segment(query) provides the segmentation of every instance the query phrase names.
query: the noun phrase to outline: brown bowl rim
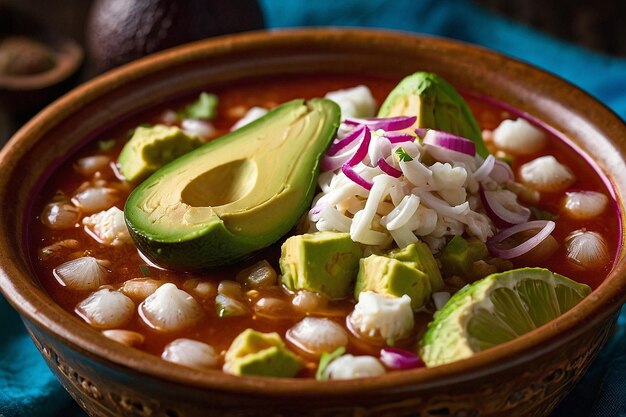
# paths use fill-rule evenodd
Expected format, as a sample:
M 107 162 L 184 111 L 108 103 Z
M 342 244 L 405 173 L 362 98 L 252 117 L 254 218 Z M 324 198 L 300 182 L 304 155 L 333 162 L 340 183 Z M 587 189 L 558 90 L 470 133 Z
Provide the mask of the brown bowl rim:
M 491 374 L 531 360 L 555 349 L 581 334 L 588 328 L 612 316 L 626 299 L 626 268 L 624 244 L 626 236 L 622 227 L 621 247 L 614 267 L 602 284 L 572 310 L 544 326 L 507 343 L 477 354 L 472 358 L 433 368 L 391 373 L 382 377 L 344 381 L 325 381 L 284 379 L 261 377 L 237 377 L 217 371 L 200 371 L 169 363 L 147 353 L 126 347 L 110 340 L 72 316 L 54 303 L 50 303 L 50 297 L 29 279 L 30 271 L 21 270 L 16 261 L 5 256 L 11 238 L 4 233 L 0 235 L 0 288 L 13 307 L 27 320 L 50 333 L 65 344 L 91 358 L 121 370 L 138 372 L 159 379 L 216 391 L 273 396 L 313 397 L 322 395 L 332 397 L 361 393 L 366 390 L 398 391 L 409 386 L 427 389 L 465 381 Z M 505 60 L 522 72 L 530 73 L 558 88 L 568 90 L 611 124 L 613 143 L 620 137 L 626 138 L 626 124 L 608 108 L 575 86 L 554 75 L 523 62 L 481 47 L 447 39 L 398 31 L 363 29 L 309 28 L 252 32 L 201 41 L 168 50 L 139 60 L 109 72 L 76 88 L 43 110 L 16 133 L 0 153 L 0 162 L 20 154 L 20 148 L 35 143 L 28 137 L 41 134 L 42 125 L 57 123 L 74 110 L 77 103 L 94 100 L 111 89 L 171 66 L 217 53 L 261 47 L 265 44 L 283 44 L 312 42 L 321 37 L 353 42 L 400 42 L 418 45 L 425 42 L 434 47 L 452 51 L 467 50 L 486 59 Z M 0 163 L 0 201 L 6 201 L 6 174 Z M 626 211 L 620 202 L 620 215 L 623 225 Z M 0 209 L 0 219 L 5 209 L 3 204 Z M 0 225 L 0 232 L 4 232 L 4 225 Z

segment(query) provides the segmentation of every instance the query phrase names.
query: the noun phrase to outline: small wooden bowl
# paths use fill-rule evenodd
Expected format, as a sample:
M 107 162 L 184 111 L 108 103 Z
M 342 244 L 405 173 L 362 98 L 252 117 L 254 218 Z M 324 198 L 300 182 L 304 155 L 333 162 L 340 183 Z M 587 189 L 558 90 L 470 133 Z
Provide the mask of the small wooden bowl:
M 35 185 L 57 162 L 81 146 L 92 134 L 135 112 L 206 87 L 265 75 L 334 72 L 380 74 L 398 77 L 420 70 L 435 71 L 456 85 L 505 102 L 540 119 L 566 135 L 605 172 L 618 198 L 622 222 L 626 212 L 622 196 L 626 194 L 626 125 L 608 109 L 567 82 L 528 65 L 487 50 L 442 39 L 418 37 L 400 33 L 358 30 L 315 29 L 244 34 L 214 39 L 167 51 L 121 68 L 77 88 L 41 112 L 12 138 L 0 155 L 0 286 L 10 303 L 20 312 L 29 332 L 54 374 L 90 416 L 156 416 L 163 417 L 230 416 L 457 416 L 546 416 L 583 374 L 608 337 L 619 307 L 626 299 L 626 252 L 622 244 L 614 269 L 599 288 L 567 314 L 526 335 L 462 361 L 435 368 L 393 373 L 377 378 L 343 381 L 328 381 L 235 377 L 216 371 L 197 371 L 163 361 L 156 357 L 111 341 L 57 306 L 41 288 L 28 263 L 25 247 L 27 234 L 25 217 Z
M 38 72 L 18 75 L 0 73 L 0 104 L 14 115 L 18 115 L 25 112 L 32 114 L 40 109 L 76 84 L 83 61 L 84 55 L 82 47 L 75 41 L 59 34 L 42 22 L 12 7 L 0 5 L 0 39 L 19 38 L 25 38 L 31 42 L 36 42 L 48 49 L 54 59 L 54 64 L 51 68 Z M 14 45 L 14 49 L 19 49 L 21 54 L 29 57 L 32 66 L 32 46 L 22 41 L 19 47 Z

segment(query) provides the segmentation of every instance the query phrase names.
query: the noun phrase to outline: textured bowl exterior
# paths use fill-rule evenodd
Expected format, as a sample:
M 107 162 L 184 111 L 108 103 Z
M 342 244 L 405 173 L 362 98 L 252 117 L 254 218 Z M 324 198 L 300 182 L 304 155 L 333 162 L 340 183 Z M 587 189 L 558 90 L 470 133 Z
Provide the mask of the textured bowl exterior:
M 605 172 L 617 197 L 622 221 L 626 211 L 621 197 L 626 193 L 626 126 L 613 113 L 584 93 L 560 79 L 522 63 L 482 49 L 446 40 L 379 31 L 315 29 L 245 34 L 200 42 L 165 52 L 128 65 L 79 87 L 44 110 L 16 134 L 0 155 L 0 289 L 20 314 L 43 357 L 64 387 L 91 416 L 148 416 L 171 417 L 221 416 L 458 416 L 543 416 L 548 414 L 584 373 L 609 336 L 617 311 L 626 298 L 625 252 L 622 245 L 615 266 L 603 284 L 571 311 L 527 335 L 479 354 L 470 359 L 435 368 L 394 373 L 379 378 L 326 382 L 252 377 L 238 378 L 215 371 L 200 371 L 188 369 L 113 342 L 54 304 L 40 287 L 29 266 L 25 245 L 25 216 L 39 183 L 59 162 L 97 132 L 138 111 L 213 85 L 269 75 L 334 72 L 379 74 L 400 77 L 417 70 L 435 71 L 457 86 L 503 101 L 542 120 L 568 137 Z
M 475 417 L 481 416 L 500 417 L 547 416 L 583 375 L 600 349 L 608 338 L 613 321 L 608 320 L 568 343 L 530 361 L 526 361 L 503 371 L 427 390 L 414 390 L 407 386 L 392 390 L 367 392 L 366 387 L 353 393 L 346 393 L 342 398 L 331 400 L 322 396 L 299 398 L 208 392 L 200 388 L 182 387 L 178 384 L 147 377 L 134 371 L 115 369 L 72 349 L 26 321 L 27 327 L 38 349 L 57 378 L 74 399 L 93 417 L 203 417 L 210 416 L 233 417 L 284 417 L 289 416 L 312 417 L 381 417 L 385 416 L 418 417 L 426 416 Z

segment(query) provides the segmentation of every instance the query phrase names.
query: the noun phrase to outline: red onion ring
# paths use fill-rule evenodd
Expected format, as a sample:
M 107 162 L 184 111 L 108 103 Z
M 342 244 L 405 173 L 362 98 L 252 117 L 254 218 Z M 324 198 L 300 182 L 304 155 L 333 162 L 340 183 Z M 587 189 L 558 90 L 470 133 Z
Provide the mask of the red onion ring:
M 349 160 L 342 165 L 342 172 L 350 179 L 357 184 L 370 191 L 373 185 L 373 184 L 363 178 L 354 170 L 354 166 L 362 162 L 367 155 L 371 139 L 371 132 L 369 128 L 365 126 L 364 131 L 364 136 L 357 150 Z
M 347 146 L 355 140 L 359 138 L 363 135 L 365 130 L 365 126 L 361 126 L 356 129 L 352 131 L 346 136 L 342 139 L 330 145 L 329 149 L 327 150 L 326 155 L 330 156 L 334 156 L 341 150 Z
M 387 140 L 388 138 L 389 142 L 393 144 L 398 143 L 411 142 L 415 141 L 415 137 L 410 134 L 405 133 L 393 132 L 388 132 L 383 135 Z
M 426 136 L 427 132 L 431 129 L 425 128 L 416 128 L 415 131 L 416 134 L 422 139 Z
M 335 155 L 330 155 L 327 153 L 321 158 L 320 166 L 323 171 L 333 171 L 339 168 L 350 159 L 362 143 L 363 138 L 364 140 L 365 134 L 362 138 L 361 136 L 358 141 L 352 141 L 352 143 L 345 145 L 341 152 Z
M 425 143 L 423 146 L 426 152 L 431 155 L 436 159 L 440 161 L 447 162 L 462 162 L 468 164 L 472 164 L 474 161 L 474 155 L 471 156 L 464 153 L 459 152 L 435 145 Z
M 364 127 L 364 136 L 357 150 L 353 155 L 344 165 L 348 165 L 352 167 L 363 161 L 363 160 L 367 155 L 369 147 L 371 140 L 371 131 L 368 127 Z
M 516 212 L 512 211 L 505 207 L 497 200 L 495 191 L 486 191 L 481 185 L 480 190 L 480 198 L 487 213 L 497 226 L 502 227 L 506 227 L 522 223 L 527 222 L 531 214 L 530 210 L 520 205 L 520 209 Z
M 446 132 L 430 129 L 423 138 L 423 143 L 453 151 L 465 154 L 465 155 L 474 156 L 476 152 L 476 146 L 471 140 Z
M 474 177 L 478 182 L 482 181 L 489 176 L 495 166 L 496 158 L 492 155 L 490 153 L 481 166 L 474 172 Z
M 380 158 L 377 163 L 378 167 L 380 167 L 382 171 L 389 175 L 393 177 L 398 178 L 402 175 L 402 171 L 399 170 L 389 164 L 384 158 Z
M 380 359 L 383 364 L 389 368 L 394 369 L 411 369 L 421 367 L 425 367 L 425 364 L 418 356 L 411 352 L 406 350 L 395 348 L 386 347 L 386 348 L 381 349 L 380 355 Z
M 355 172 L 354 168 L 346 163 L 342 167 L 342 171 L 347 177 L 358 185 L 368 190 L 371 190 L 374 184 L 366 180 L 357 173 Z
M 396 116 L 398 117 L 382 118 L 368 118 L 364 119 L 356 118 L 346 118 L 343 122 L 344 124 L 353 125 L 363 125 L 368 127 L 372 130 L 382 129 L 386 131 L 395 131 L 405 129 L 411 127 L 416 122 L 417 118 L 416 116 Z
M 496 159 L 492 170 L 489 175 L 490 177 L 498 183 L 508 182 L 514 180 L 514 174 L 511 168 L 507 163 L 500 160 Z
M 346 151 L 346 152 L 339 155 L 330 156 L 326 155 L 323 156 L 320 162 L 320 167 L 322 171 L 333 171 L 339 168 L 350 159 L 352 155 L 351 153 L 352 149 Z
M 555 224 L 553 221 L 541 220 L 537 220 L 515 225 L 501 231 L 490 239 L 487 243 L 490 253 L 494 256 L 505 259 L 511 259 L 522 255 L 528 252 L 537 246 L 550 235 L 555 228 Z M 542 229 L 534 236 L 517 246 L 509 249 L 499 249 L 496 245 L 506 239 L 516 234 L 525 231 L 532 230 L 540 228 Z

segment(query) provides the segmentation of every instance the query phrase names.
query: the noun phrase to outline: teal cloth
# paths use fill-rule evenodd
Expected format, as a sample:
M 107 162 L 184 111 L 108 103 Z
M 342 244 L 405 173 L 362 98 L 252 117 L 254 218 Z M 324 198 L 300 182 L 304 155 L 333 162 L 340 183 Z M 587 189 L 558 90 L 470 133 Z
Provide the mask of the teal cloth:
M 301 0 L 261 0 L 268 27 L 274 28 L 304 26 L 356 26 L 385 28 L 437 35 L 482 45 L 526 61 L 557 74 L 579 86 L 605 103 L 623 118 L 626 118 L 626 60 L 614 58 L 585 50 L 568 43 L 556 40 L 492 14 L 466 0 Z M 43 362 L 22 326 L 17 315 L 0 296 L 0 329 L 4 330 L 0 342 L 0 417 L 32 416 L 37 417 L 76 417 L 84 415 L 56 381 Z M 553 417 L 626 417 L 626 308 L 619 318 L 616 332 L 584 378 L 553 414 Z

